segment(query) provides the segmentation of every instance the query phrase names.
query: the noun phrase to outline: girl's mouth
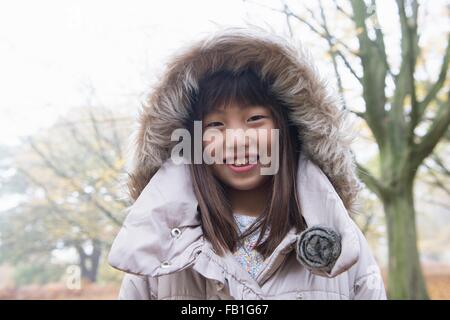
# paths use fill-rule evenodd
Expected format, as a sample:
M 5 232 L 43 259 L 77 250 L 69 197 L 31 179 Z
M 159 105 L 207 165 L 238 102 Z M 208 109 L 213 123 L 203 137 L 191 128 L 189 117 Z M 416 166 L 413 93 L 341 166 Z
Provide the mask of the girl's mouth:
M 232 164 L 227 164 L 227 168 L 228 166 L 232 171 L 236 173 L 240 173 L 247 172 L 251 170 L 257 166 L 257 163 L 250 163 L 250 161 L 246 157 L 245 163 L 239 164 L 238 163 Z M 258 155 L 257 160 L 259 160 L 259 156 Z
M 252 164 L 236 165 L 232 164 L 230 165 L 227 164 L 227 165 L 233 172 L 240 173 L 246 172 L 251 170 L 258 165 L 256 164 Z

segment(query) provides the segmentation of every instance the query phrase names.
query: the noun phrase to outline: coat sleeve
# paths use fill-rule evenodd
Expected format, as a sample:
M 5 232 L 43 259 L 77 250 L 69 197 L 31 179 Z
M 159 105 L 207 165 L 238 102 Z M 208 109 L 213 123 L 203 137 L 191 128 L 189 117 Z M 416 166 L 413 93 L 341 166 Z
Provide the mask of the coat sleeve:
M 146 276 L 137 275 L 126 273 L 123 278 L 118 296 L 118 300 L 153 300 L 157 299 L 155 292 L 156 288 L 154 279 L 150 279 Z
M 353 299 L 358 300 L 386 300 L 387 298 L 384 284 L 380 269 L 373 255 L 366 239 L 360 229 L 355 225 L 359 237 L 360 247 L 360 257 L 358 262 L 356 265 L 356 273 L 353 284 Z

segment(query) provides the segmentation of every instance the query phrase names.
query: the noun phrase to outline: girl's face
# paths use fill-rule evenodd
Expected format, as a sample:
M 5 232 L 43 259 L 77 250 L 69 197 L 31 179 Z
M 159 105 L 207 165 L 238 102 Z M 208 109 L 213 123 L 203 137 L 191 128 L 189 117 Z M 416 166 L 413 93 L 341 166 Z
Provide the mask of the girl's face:
M 266 147 L 265 155 L 271 154 L 272 147 L 271 130 L 276 128 L 274 118 L 271 111 L 268 107 L 258 105 L 242 107 L 231 103 L 229 106 L 212 111 L 202 118 L 203 136 L 208 135 L 208 130 L 213 129 L 221 131 L 221 139 L 206 139 L 210 141 L 203 141 L 203 148 L 207 147 L 216 150 L 223 150 L 223 163 L 215 163 L 211 164 L 213 173 L 220 181 L 228 186 L 237 190 L 251 190 L 261 186 L 267 182 L 271 177 L 270 175 L 260 175 L 261 167 L 267 167 L 271 165 L 266 163 L 262 164 L 260 160 L 260 147 Z M 245 131 L 253 128 L 256 135 L 245 135 Z M 238 150 L 244 150 L 245 157 L 238 159 Z M 245 165 L 241 165 L 240 160 L 244 159 L 251 164 Z M 232 133 L 232 135 L 227 135 L 227 130 Z M 227 142 L 227 138 L 231 140 Z

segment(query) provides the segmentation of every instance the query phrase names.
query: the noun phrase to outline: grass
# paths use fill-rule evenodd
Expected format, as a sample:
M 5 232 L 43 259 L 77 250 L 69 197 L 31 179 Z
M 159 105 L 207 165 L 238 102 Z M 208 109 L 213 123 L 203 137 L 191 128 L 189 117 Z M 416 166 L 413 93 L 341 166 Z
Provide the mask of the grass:
M 81 299 L 112 300 L 116 299 L 120 288 L 116 285 L 103 285 L 84 283 L 80 289 L 74 290 L 67 289 L 63 284 L 58 284 L 36 285 L 32 285 L 19 288 L 0 289 L 0 299 L 28 299 L 49 300 L 72 299 Z M 446 270 L 446 272 L 441 272 L 433 271 L 425 274 L 429 294 L 431 299 L 438 300 L 450 300 L 450 272 Z

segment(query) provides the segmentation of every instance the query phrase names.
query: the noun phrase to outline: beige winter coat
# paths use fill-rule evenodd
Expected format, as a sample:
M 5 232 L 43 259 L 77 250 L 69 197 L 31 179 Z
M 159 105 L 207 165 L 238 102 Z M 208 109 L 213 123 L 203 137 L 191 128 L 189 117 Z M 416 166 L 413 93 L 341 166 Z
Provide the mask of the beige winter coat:
M 112 246 L 109 256 L 110 265 L 125 272 L 119 299 L 386 299 L 385 291 L 378 266 L 363 235 L 349 215 L 355 211 L 355 200 L 360 187 L 351 153 L 349 132 L 344 127 L 345 113 L 340 110 L 339 100 L 328 89 L 301 48 L 294 48 L 287 41 L 259 30 L 229 28 L 202 40 L 186 48 L 169 62 L 161 80 L 155 87 L 141 112 L 129 182 L 130 194 L 134 202 Z M 299 235 L 292 228 L 270 256 L 257 278 L 253 279 L 229 251 L 223 258 L 217 255 L 209 242 L 203 237 L 199 214 L 187 164 L 175 165 L 169 157 L 171 148 L 175 144 L 170 139 L 172 130 L 183 127 L 183 122 L 188 117 L 190 97 L 194 94 L 199 80 L 205 73 L 224 68 L 234 70 L 251 65 L 263 77 L 274 77 L 273 90 L 289 108 L 290 119 L 296 124 L 303 143 L 297 175 L 298 194 L 302 212 L 308 227 L 319 225 L 330 227 L 341 235 L 342 250 L 332 270 L 326 273 L 305 267 L 296 257 L 296 242 Z

